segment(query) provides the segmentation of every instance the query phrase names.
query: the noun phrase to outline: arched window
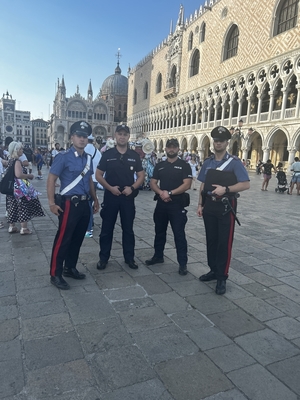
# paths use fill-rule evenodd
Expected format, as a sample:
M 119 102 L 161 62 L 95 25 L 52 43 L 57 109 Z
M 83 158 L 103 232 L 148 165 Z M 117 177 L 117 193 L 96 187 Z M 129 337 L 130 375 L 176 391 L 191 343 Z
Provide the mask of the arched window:
M 163 74 L 159 73 L 157 78 L 156 85 L 156 93 L 160 93 L 162 89 L 162 75 Z
M 298 0 L 282 0 L 279 4 L 276 11 L 274 31 L 274 36 L 284 32 L 296 26 L 298 15 Z
M 200 57 L 200 53 L 198 49 L 196 49 L 193 55 L 191 60 L 190 71 L 190 77 L 191 77 L 198 74 L 199 72 Z
M 144 96 L 144 100 L 148 98 L 148 82 L 145 82 L 143 92 Z
M 227 37 L 225 41 L 224 55 L 223 59 L 225 60 L 229 59 L 233 57 L 237 54 L 238 49 L 239 35 L 239 30 L 237 26 L 238 25 L 233 25 L 229 31 L 227 35 Z
M 176 85 L 176 76 L 177 70 L 175 64 L 172 68 L 171 72 L 170 81 L 169 87 L 172 88 L 170 87 L 175 87 Z
M 206 25 L 204 21 L 201 26 L 200 31 L 199 42 L 201 43 L 205 41 L 205 39 Z
M 188 43 L 188 50 L 191 50 L 193 47 L 193 32 L 190 32 Z
M 134 89 L 134 95 L 133 104 L 136 105 L 137 103 L 137 89 Z

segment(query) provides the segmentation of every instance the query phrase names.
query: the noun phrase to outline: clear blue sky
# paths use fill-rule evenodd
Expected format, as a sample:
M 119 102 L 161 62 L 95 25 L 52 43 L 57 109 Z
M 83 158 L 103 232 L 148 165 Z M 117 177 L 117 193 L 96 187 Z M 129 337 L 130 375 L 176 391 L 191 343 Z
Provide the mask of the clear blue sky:
M 145 1 L 141 0 L 23 0 L 0 0 L 1 11 L 0 18 L 1 51 L 0 66 L 0 96 L 8 90 L 16 102 L 17 109 L 31 112 L 31 119 L 42 118 L 47 120 L 52 109 L 57 79 L 64 75 L 68 98 L 75 93 L 78 84 L 81 95 L 86 96 L 89 81 L 91 78 L 94 98 L 98 93 L 105 78 L 114 73 L 117 61 L 116 54 L 119 47 L 121 55 L 120 64 L 123 75 L 127 76 L 128 65 L 134 66 L 163 40 L 169 33 L 171 20 L 176 23 L 181 2 L 176 0 Z M 205 0 L 182 0 L 185 19 L 203 4 Z

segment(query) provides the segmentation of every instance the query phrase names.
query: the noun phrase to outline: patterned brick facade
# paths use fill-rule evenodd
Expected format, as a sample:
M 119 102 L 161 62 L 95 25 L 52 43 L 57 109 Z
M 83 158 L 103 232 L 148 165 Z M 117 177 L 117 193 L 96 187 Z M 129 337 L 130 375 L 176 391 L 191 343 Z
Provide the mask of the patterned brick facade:
M 242 158 L 251 160 L 253 167 L 258 160 L 271 158 L 274 163 L 283 162 L 287 167 L 299 153 L 300 143 L 299 115 L 300 101 L 300 35 L 298 5 L 296 1 L 292 10 L 294 19 L 286 22 L 294 25 L 277 35 L 280 20 L 288 0 L 212 0 L 208 8 L 202 7 L 187 19 L 184 18 L 184 9 L 181 7 L 175 29 L 171 27 L 169 36 L 130 72 L 128 78 L 128 122 L 136 138 L 142 134 L 150 138 L 155 144 L 157 149 L 163 149 L 167 138 L 175 136 L 180 140 L 182 150 L 199 152 L 201 159 L 207 156 L 210 149 L 210 131 L 215 126 L 237 127 L 241 119 L 240 131 L 232 131 L 231 150 Z M 238 32 L 238 44 L 235 49 L 234 33 Z M 161 91 L 159 91 L 159 77 L 161 73 Z M 230 53 L 231 45 L 235 54 Z

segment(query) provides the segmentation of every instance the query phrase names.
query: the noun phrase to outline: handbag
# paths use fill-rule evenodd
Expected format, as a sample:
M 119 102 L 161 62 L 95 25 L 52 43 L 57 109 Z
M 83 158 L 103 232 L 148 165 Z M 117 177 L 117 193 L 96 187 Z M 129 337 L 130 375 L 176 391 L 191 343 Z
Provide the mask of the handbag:
M 24 197 L 29 201 L 29 200 L 38 198 L 38 197 L 41 193 L 37 191 L 31 183 L 26 179 L 21 179 L 15 178 L 14 187 L 14 197 L 18 200 Z
M 0 183 L 0 191 L 2 194 L 9 195 L 13 196 L 14 192 L 14 184 L 15 172 L 14 174 L 15 159 L 13 163 L 10 167 L 8 167 L 5 174 Z

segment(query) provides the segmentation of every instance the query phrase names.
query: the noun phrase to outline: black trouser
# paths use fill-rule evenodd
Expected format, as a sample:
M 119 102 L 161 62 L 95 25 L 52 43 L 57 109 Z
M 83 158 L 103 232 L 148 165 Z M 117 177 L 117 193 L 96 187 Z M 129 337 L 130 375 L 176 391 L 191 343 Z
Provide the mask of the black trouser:
M 153 218 L 155 225 L 155 238 L 154 243 L 155 257 L 162 258 L 166 241 L 167 228 L 169 221 L 173 231 L 178 263 L 182 266 L 186 265 L 188 260 L 187 255 L 187 243 L 185 233 L 185 227 L 187 220 L 187 210 L 184 209 L 179 202 L 169 202 L 167 203 L 158 199 Z
M 221 202 L 214 202 L 209 198 L 207 198 L 203 212 L 203 218 L 206 232 L 207 250 L 207 258 L 209 267 L 216 275 L 217 279 L 222 280 L 227 279 L 231 257 L 232 246 L 234 234 L 235 220 L 233 213 L 230 211 L 223 215 L 225 211 L 225 205 Z M 236 211 L 237 202 L 235 197 L 229 199 L 233 209 Z
M 81 201 L 76 205 L 71 202 L 71 200 L 64 200 L 63 198 L 61 208 L 65 211 L 59 215 L 59 225 L 57 233 L 55 237 L 52 252 L 50 268 L 50 276 L 62 276 L 63 267 L 66 269 L 76 268 L 80 250 L 90 218 L 90 209 L 88 200 Z
M 123 253 L 125 261 L 130 261 L 134 260 L 134 256 L 135 238 L 133 230 L 133 224 L 135 216 L 135 206 L 133 198 L 128 199 L 125 195 L 115 196 L 106 190 L 104 194 L 104 198 L 100 215 L 102 219 L 102 223 L 101 232 L 99 238 L 100 249 L 99 256 L 101 261 L 108 261 L 110 257 L 114 228 L 118 213 L 120 213 L 120 217 L 122 230 L 122 241 Z

